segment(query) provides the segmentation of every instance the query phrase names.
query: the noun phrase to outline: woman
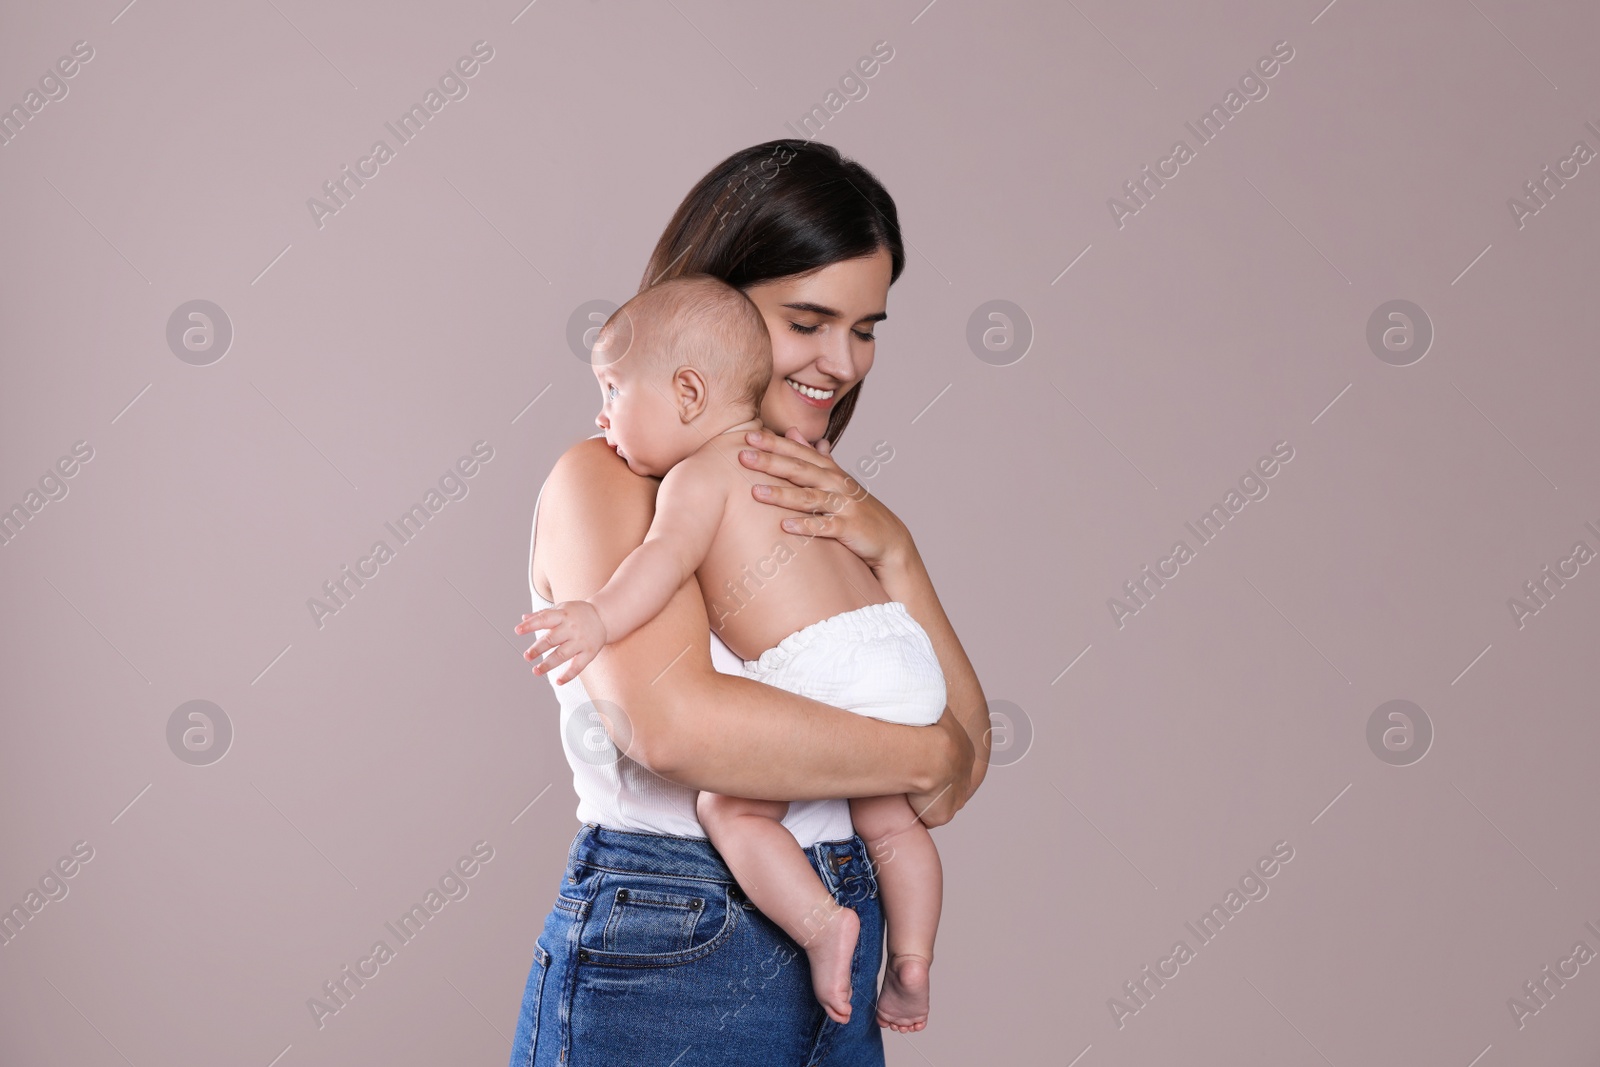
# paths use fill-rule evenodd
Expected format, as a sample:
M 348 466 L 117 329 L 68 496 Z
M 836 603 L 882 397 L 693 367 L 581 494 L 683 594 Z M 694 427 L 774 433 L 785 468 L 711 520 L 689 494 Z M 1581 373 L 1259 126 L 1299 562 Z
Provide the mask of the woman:
M 751 487 L 758 498 L 795 512 L 784 528 L 836 538 L 856 552 L 929 634 L 946 678 L 948 710 L 933 728 L 899 726 L 838 709 L 742 678 L 738 658 L 713 636 L 697 583 L 686 583 L 663 613 L 597 657 L 580 678 L 556 689 L 583 827 L 573 840 L 561 889 L 537 942 L 512 1051 L 512 1067 L 552 1064 L 761 1065 L 882 1064 L 882 1041 L 873 1015 L 883 931 L 873 872 L 842 798 L 908 792 L 929 827 L 948 821 L 982 780 L 987 764 L 987 711 L 981 689 L 904 525 L 830 459 L 873 361 L 873 329 L 905 261 L 893 200 L 871 174 L 824 144 L 784 139 L 737 152 L 707 174 L 683 200 L 652 255 L 640 287 L 685 273 L 708 272 L 743 290 L 761 311 L 773 340 L 774 375 L 760 412 L 764 423 L 787 433 L 754 435 L 740 462 L 795 484 Z M 750 905 L 694 818 L 695 790 L 792 802 L 785 822 L 838 902 L 856 909 L 862 926 L 852 970 L 852 1021 L 838 1026 L 816 1004 L 800 948 Z M 658 481 L 637 476 L 598 437 L 569 448 L 553 468 L 536 502 L 529 578 L 536 609 L 592 594 L 646 535 Z

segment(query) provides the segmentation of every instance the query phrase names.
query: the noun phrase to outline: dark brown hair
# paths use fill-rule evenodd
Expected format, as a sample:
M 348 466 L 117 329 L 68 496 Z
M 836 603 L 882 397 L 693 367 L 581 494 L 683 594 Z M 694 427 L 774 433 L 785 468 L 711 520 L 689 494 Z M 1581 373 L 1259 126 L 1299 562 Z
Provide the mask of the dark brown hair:
M 641 281 L 641 290 L 659 281 L 691 273 L 710 274 L 739 289 L 819 269 L 839 261 L 871 255 L 881 247 L 891 255 L 891 285 L 904 269 L 904 253 L 895 204 L 885 188 L 871 173 L 827 144 L 796 139 L 779 139 L 740 150 L 711 169 L 685 197 L 660 237 Z M 849 422 L 864 382 L 858 382 L 831 410 L 826 436 L 833 446 Z

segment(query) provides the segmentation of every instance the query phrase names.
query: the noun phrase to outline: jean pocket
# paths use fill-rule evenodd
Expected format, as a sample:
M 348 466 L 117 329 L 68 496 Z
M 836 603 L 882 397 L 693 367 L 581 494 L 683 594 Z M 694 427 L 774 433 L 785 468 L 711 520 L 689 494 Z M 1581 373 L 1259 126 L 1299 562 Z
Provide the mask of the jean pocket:
M 720 882 L 610 873 L 596 894 L 579 940 L 579 961 L 605 965 L 660 967 L 690 962 L 711 953 L 733 933 L 740 908 L 730 900 L 729 887 Z

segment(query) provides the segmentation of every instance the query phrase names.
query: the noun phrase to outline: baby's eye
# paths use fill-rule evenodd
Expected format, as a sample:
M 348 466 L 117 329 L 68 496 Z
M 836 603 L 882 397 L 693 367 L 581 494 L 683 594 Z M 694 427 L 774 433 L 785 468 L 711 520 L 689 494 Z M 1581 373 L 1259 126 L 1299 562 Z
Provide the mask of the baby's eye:
M 617 390 L 615 385 L 607 385 L 607 395 L 608 399 L 615 399 L 617 395 Z
M 816 325 L 805 326 L 791 321 L 789 324 L 790 328 L 795 332 L 806 335 L 814 334 L 820 326 Z

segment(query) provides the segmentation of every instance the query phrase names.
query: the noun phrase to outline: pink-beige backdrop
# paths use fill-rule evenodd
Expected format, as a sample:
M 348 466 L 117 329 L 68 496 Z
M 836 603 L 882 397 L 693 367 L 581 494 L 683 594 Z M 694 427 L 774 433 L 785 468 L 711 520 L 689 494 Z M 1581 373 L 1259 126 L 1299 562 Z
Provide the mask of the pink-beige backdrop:
M 837 454 L 908 522 L 992 702 L 997 762 L 967 810 L 937 834 L 948 878 L 930 1027 L 886 1039 L 892 1065 L 1588 1065 L 1600 1047 L 1600 850 L 1595 849 L 1600 518 L 1594 282 L 1600 265 L 1600 8 L 1490 0 L 975 4 L 967 0 L 771 5 L 712 1 L 421 3 L 78 1 L 9 7 L 0 39 L 0 194 L 4 199 L 0 414 L 3 760 L 0 764 L 0 1060 L 9 1065 L 503 1064 L 534 945 L 577 821 L 550 689 L 518 656 L 533 497 L 555 456 L 591 428 L 599 392 L 569 337 L 633 291 L 661 228 L 696 178 L 734 149 L 781 136 L 815 136 L 866 164 L 896 196 L 909 252 L 858 413 Z M 323 990 L 433 888 L 438 914 L 342 1006 Z M 350 567 L 370 576 L 340 602 L 324 591 Z M 389 528 L 418 503 L 430 519 L 408 539 Z M 420 133 L 390 130 L 433 90 Z

